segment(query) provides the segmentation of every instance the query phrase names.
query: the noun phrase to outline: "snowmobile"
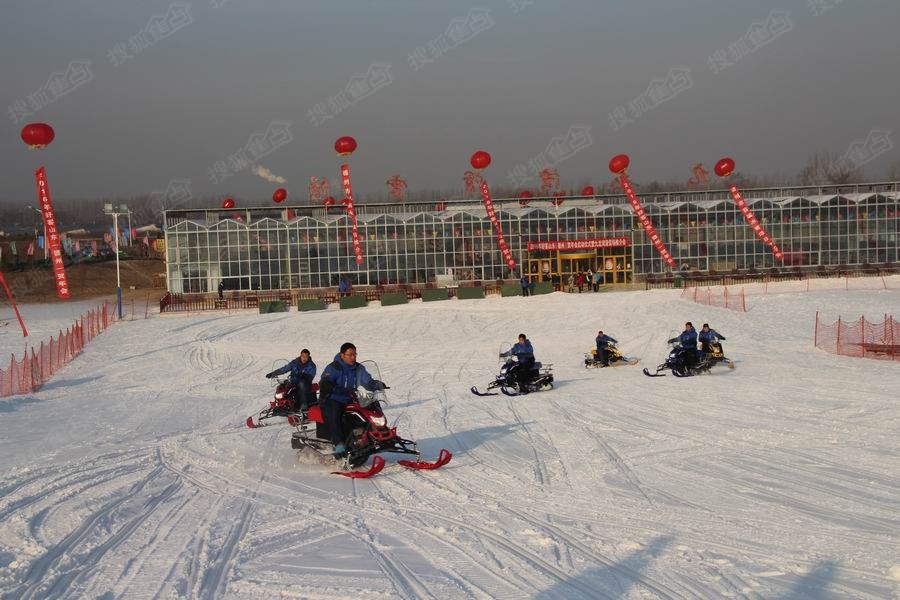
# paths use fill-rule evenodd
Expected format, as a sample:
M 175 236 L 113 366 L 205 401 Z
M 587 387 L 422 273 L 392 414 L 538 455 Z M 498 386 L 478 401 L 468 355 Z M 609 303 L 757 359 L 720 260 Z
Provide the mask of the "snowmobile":
M 688 377 L 704 373 L 709 371 L 711 364 L 706 360 L 698 360 L 691 366 L 687 353 L 696 351 L 686 349 L 676 342 L 671 344 L 672 346 L 666 361 L 657 367 L 655 372 L 651 373 L 648 368 L 643 368 L 643 373 L 650 377 L 660 377 L 666 375 L 660 371 L 670 370 L 675 377 Z
M 385 389 L 389 389 L 385 385 L 383 389 L 368 390 L 362 387 L 357 388 L 354 400 L 347 404 L 342 415 L 344 430 L 347 434 L 346 447 L 348 452 L 340 461 L 341 470 L 332 473 L 353 478 L 367 478 L 379 473 L 385 466 L 385 459 L 377 454 L 390 453 L 414 455 L 415 460 L 398 460 L 398 464 L 406 468 L 424 470 L 438 469 L 451 461 L 453 455 L 446 449 L 440 450 L 438 458 L 435 462 L 422 461 L 416 442 L 399 436 L 395 427 L 390 427 L 381 407 L 386 401 Z M 317 403 L 303 414 L 288 416 L 288 422 L 296 428 L 291 437 L 292 448 L 302 451 L 308 448 L 326 458 L 332 458 L 332 443 L 320 407 Z M 378 369 L 371 361 L 365 361 L 365 366 L 377 381 Z M 367 462 L 373 456 L 371 468 L 361 471 L 353 470 Z
M 291 383 L 289 373 L 275 379 L 275 390 L 273 400 L 269 401 L 269 406 L 259 411 L 255 421 L 253 416 L 248 416 L 245 422 L 248 428 L 258 428 L 274 424 L 268 420 L 277 417 L 290 417 L 304 419 L 307 412 L 300 407 L 295 405 L 296 386 Z M 312 386 L 310 403 L 314 403 L 318 387 L 318 383 L 313 383 Z M 281 361 L 284 365 L 287 361 Z
M 585 361 L 584 359 L 585 368 L 593 368 L 616 367 L 626 365 L 631 366 L 639 363 L 639 358 L 624 357 L 614 343 L 607 343 L 606 348 L 608 360 L 608 364 L 604 365 L 602 360 L 598 356 L 597 348 L 593 348 L 589 353 L 585 353 Z
M 498 389 L 505 395 L 514 396 L 541 391 L 547 391 L 553 389 L 552 364 L 544 365 L 539 362 L 534 362 L 526 374 L 522 376 L 518 369 L 513 369 L 520 364 L 509 354 L 509 350 L 505 350 L 503 346 L 499 354 L 500 373 L 487 387 L 487 391 L 483 392 L 479 391 L 475 385 L 469 391 L 478 396 L 488 396 L 499 395 L 491 390 Z
M 721 363 L 725 365 L 730 369 L 734 369 L 735 365 L 733 361 L 725 356 L 720 341 L 711 341 L 706 343 L 706 347 L 704 355 L 704 359 L 708 362 L 711 367 Z

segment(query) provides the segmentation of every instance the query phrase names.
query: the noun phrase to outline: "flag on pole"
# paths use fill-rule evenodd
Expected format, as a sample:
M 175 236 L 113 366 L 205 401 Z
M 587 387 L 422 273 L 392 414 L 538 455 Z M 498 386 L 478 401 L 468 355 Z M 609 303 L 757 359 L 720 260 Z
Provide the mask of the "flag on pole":
M 29 257 L 34 255 L 34 241 L 33 241 L 28 244 L 28 245 L 26 249 L 26 253 Z

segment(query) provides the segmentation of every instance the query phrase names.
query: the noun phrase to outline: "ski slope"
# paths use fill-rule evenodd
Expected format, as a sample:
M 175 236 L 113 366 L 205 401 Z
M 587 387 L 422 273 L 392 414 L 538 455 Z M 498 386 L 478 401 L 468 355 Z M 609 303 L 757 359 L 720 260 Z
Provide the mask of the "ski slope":
M 900 588 L 900 364 L 828 355 L 812 348 L 814 312 L 833 318 L 900 314 L 900 291 L 779 292 L 770 284 L 768 295 L 748 296 L 749 312 L 743 314 L 682 301 L 677 290 L 445 302 L 313 313 L 168 316 L 115 324 L 37 394 L 0 399 L 0 593 L 9 598 L 487 598 L 899 598 Z M 242 421 L 267 404 L 273 388 L 263 377 L 276 359 L 292 357 L 307 346 L 321 373 L 344 340 L 358 344 L 360 360 L 375 360 L 391 390 L 386 415 L 431 458 L 447 447 L 455 459 L 440 471 L 414 472 L 390 465 L 374 479 L 356 481 L 330 475 L 330 466 L 291 450 L 289 426 L 247 430 Z M 708 322 L 728 338 L 724 349 L 738 367 L 695 378 L 646 378 L 639 369 L 663 361 L 667 339 L 687 321 Z M 474 397 L 468 387 L 490 382 L 501 342 L 512 342 L 520 331 L 529 334 L 539 361 L 553 364 L 557 389 L 524 397 Z M 641 366 L 586 371 L 581 363 L 599 328 L 619 339 L 624 354 L 641 357 Z

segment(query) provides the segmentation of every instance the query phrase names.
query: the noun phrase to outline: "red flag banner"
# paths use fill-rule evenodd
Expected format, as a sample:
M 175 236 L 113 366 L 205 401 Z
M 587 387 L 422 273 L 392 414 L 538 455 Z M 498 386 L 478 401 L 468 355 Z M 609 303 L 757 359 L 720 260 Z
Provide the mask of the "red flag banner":
M 670 267 L 676 267 L 676 262 L 672 257 L 642 206 L 639 199 L 631 186 L 630 181 L 626 173 L 622 172 L 619 176 L 619 181 L 638 219 L 655 248 L 660 255 Z
M 41 167 L 36 172 L 36 180 L 40 209 L 42 213 L 47 235 L 47 240 L 54 269 L 58 298 L 65 300 L 70 298 L 70 293 L 65 271 L 56 219 L 53 211 L 51 198 L 46 176 L 45 168 Z
M 626 247 L 630 245 L 630 240 L 626 237 L 617 237 L 615 238 L 604 238 L 577 240 L 562 240 L 542 242 L 527 242 L 527 248 L 529 252 L 536 251 L 577 250 L 588 249 L 595 249 L 619 247 Z
M 346 209 L 351 221 L 352 238 L 352 242 L 357 264 L 363 264 L 364 262 L 361 245 L 359 241 L 359 237 L 356 214 L 353 199 L 349 165 L 344 163 L 341 167 L 342 182 L 344 195 L 347 200 L 347 204 Z
M 762 226 L 749 207 L 746 201 L 737 187 L 733 184 L 730 189 L 733 198 L 737 206 L 741 212 L 747 225 L 752 229 L 759 239 L 771 247 L 774 257 L 778 260 L 782 260 L 784 256 L 782 252 Z
M 506 241 L 503 235 L 501 226 L 497 218 L 487 182 L 483 178 L 481 181 L 481 191 L 482 197 L 487 213 L 495 232 L 504 262 L 506 263 L 510 270 L 516 269 L 516 263 L 513 257 Z
M 7 284 L 2 272 L 0 272 L 0 284 L 4 289 L 8 297 L 13 308 L 23 333 L 23 337 L 27 337 L 28 333 L 26 327 L 22 318 L 19 312 L 13 296 Z

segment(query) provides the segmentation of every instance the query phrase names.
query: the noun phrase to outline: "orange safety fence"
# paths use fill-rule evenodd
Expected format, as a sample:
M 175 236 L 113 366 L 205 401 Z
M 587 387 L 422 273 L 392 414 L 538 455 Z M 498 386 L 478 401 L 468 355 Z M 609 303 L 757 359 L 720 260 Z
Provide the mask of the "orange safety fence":
M 845 321 L 840 318 L 835 323 L 827 324 L 822 322 L 817 311 L 815 329 L 814 346 L 831 353 L 845 356 L 891 360 L 900 360 L 900 323 L 890 315 L 884 315 L 882 322 L 875 322 L 868 320 L 863 316 L 854 321 Z
M 682 299 L 690 300 L 703 305 L 725 308 L 742 312 L 746 312 L 746 303 L 744 289 L 742 288 L 736 293 L 726 286 L 720 290 L 709 288 L 701 289 L 697 287 L 685 287 L 680 295 Z
M 0 369 L 0 397 L 34 392 L 50 379 L 55 372 L 73 360 L 90 341 L 108 328 L 115 318 L 115 311 L 110 309 L 107 302 L 95 309 L 84 314 L 69 328 L 47 342 L 42 342 L 37 350 L 33 347 L 26 350 L 21 360 L 12 355 L 8 369 Z

